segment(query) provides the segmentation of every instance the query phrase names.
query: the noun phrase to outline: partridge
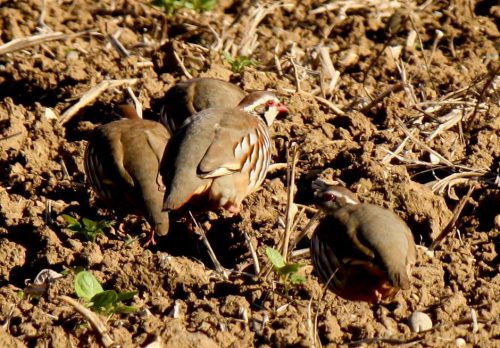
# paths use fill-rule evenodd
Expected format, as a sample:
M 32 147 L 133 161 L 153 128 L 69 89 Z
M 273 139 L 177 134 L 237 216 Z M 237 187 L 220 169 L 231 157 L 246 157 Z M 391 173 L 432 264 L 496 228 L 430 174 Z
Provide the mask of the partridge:
M 317 179 L 313 184 L 313 188 L 317 189 L 316 195 L 320 201 L 323 217 L 314 232 L 311 242 L 311 253 L 314 267 L 320 277 L 334 293 L 349 300 L 376 302 L 393 296 L 401 289 L 410 289 L 410 269 L 416 258 L 416 249 L 412 233 L 404 221 L 391 211 L 375 205 L 360 203 L 354 193 L 341 186 L 329 185 Z
M 128 118 L 121 119 L 98 127 L 95 131 L 87 146 L 85 154 L 85 170 L 89 183 L 100 198 L 111 207 L 127 213 L 134 213 L 144 216 L 152 227 L 151 235 L 147 244 L 151 243 L 155 244 L 154 237 L 155 232 L 159 235 L 164 235 L 168 232 L 169 226 L 168 214 L 162 211 L 163 191 L 157 180 L 160 161 L 170 136 L 167 130 L 159 123 L 139 118 L 129 106 L 122 111 Z
M 164 210 L 179 210 L 187 204 L 194 205 L 198 203 L 209 208 L 225 208 L 232 214 L 238 213 L 240 204 L 244 198 L 260 186 L 266 175 L 271 156 L 271 143 L 268 128 L 278 114 L 286 112 L 285 108 L 272 92 L 260 91 L 250 94 L 241 101 L 237 108 L 213 108 L 202 111 L 189 118 L 172 138 L 162 160 L 160 172 L 167 190 L 165 196 L 163 206 Z
M 213 78 L 195 78 L 189 80 L 180 82 L 172 86 L 166 93 L 162 102 L 163 106 L 160 117 L 160 122 L 173 131 L 180 127 L 185 120 L 190 116 L 200 111 L 210 108 L 231 108 L 236 107 L 245 96 L 244 91 L 235 85 L 225 81 Z

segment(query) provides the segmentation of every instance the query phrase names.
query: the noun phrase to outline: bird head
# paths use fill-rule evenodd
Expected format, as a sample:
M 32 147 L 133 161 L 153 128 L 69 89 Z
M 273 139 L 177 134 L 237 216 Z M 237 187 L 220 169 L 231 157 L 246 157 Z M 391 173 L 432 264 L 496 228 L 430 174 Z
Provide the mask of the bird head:
M 274 93 L 267 91 L 258 91 L 251 93 L 247 96 L 239 103 L 238 107 L 244 111 L 249 113 L 258 115 L 263 118 L 269 127 L 278 115 L 285 114 L 288 112 L 287 108 L 280 101 Z
M 320 179 L 316 179 L 312 184 L 312 187 L 315 191 L 315 195 L 318 199 L 318 203 L 326 210 L 336 210 L 347 205 L 352 205 L 360 203 L 356 195 L 346 187 L 334 184 L 330 184 Z

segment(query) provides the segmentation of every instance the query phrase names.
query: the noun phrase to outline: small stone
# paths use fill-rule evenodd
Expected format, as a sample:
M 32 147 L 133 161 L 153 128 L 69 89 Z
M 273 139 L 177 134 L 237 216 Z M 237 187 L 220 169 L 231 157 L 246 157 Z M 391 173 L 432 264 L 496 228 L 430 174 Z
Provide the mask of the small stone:
M 409 326 L 412 331 L 417 333 L 429 330 L 433 327 L 432 321 L 430 317 L 426 314 L 422 312 L 416 311 L 410 315 L 410 316 L 408 320 Z
M 78 59 L 79 57 L 79 55 L 77 51 L 75 50 L 71 50 L 67 52 L 66 56 L 66 60 L 69 61 L 74 61 Z
M 500 228 L 500 214 L 499 214 L 497 215 L 496 215 L 494 219 L 494 223 L 496 228 Z
M 455 341 L 455 345 L 458 347 L 462 347 L 466 345 L 466 341 L 462 338 L 457 338 Z

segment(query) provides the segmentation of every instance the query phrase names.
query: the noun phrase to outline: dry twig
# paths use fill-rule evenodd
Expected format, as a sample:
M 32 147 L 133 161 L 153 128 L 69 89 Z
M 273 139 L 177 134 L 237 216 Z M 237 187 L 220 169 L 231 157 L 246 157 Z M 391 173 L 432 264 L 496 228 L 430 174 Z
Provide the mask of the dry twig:
M 96 331 L 99 335 L 102 343 L 105 348 L 114 346 L 114 342 L 110 335 L 109 336 L 108 330 L 99 317 L 90 310 L 86 308 L 74 299 L 64 295 L 58 296 L 61 301 L 65 302 L 71 306 L 85 318 L 90 324 L 93 330 Z
M 125 84 L 130 85 L 134 85 L 139 80 L 134 78 L 134 79 L 108 80 L 104 80 L 89 90 L 80 98 L 78 102 L 65 111 L 60 117 L 58 122 L 63 125 L 73 118 L 73 116 L 76 115 L 79 110 L 91 103 L 101 94 L 107 89 L 117 87 Z
M 129 85 L 126 89 L 128 93 L 134 104 L 135 110 L 138 116 L 142 119 L 143 117 L 143 111 L 142 104 L 136 96 L 131 87 Z
M 289 249 L 289 242 L 292 229 L 293 221 L 295 215 L 297 211 L 297 208 L 294 203 L 295 189 L 295 170 L 298 158 L 299 152 L 297 143 L 292 143 L 289 149 L 287 154 L 289 166 L 287 170 L 287 202 L 286 211 L 285 232 L 282 253 L 285 263 L 288 257 Z
M 260 265 L 256 251 L 251 239 L 250 236 L 246 230 L 244 230 L 243 233 L 245 237 L 245 239 L 252 256 L 254 269 L 255 275 L 259 275 L 260 271 Z
M 207 249 L 209 256 L 211 259 L 214 265 L 217 272 L 224 280 L 228 280 L 228 273 L 226 269 L 221 265 L 216 256 L 207 238 L 204 230 L 199 224 L 190 211 L 189 210 L 189 214 L 194 224 L 194 226 L 196 230 L 201 237 L 203 242 Z
M 458 219 L 464 207 L 472 193 L 477 187 L 475 183 L 472 183 L 469 188 L 467 193 L 461 200 L 457 205 L 454 210 L 452 217 L 446 226 L 440 234 L 436 238 L 431 245 L 429 249 L 434 250 L 439 246 L 442 241 L 455 227 Z
M 403 87 L 404 87 L 402 83 L 398 83 L 396 84 L 391 86 L 383 92 L 374 98 L 371 102 L 359 109 L 359 112 L 364 113 L 368 111 L 392 93 L 396 93 L 403 89 Z
M 46 42 L 50 41 L 66 39 L 72 37 L 83 35 L 85 33 L 81 33 L 73 34 L 69 35 L 61 32 L 54 32 L 50 33 L 45 33 L 22 38 L 14 39 L 0 46 L 0 55 L 9 53 L 20 50 Z

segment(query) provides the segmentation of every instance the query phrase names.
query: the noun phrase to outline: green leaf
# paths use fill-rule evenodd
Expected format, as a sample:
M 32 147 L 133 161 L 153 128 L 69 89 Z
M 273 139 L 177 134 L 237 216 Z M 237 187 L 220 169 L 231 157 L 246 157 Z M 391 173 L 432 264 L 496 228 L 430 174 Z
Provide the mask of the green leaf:
M 91 298 L 92 306 L 92 308 L 94 308 L 98 310 L 101 308 L 108 308 L 113 306 L 118 300 L 118 295 L 116 291 L 114 290 L 106 290 L 101 292 L 100 292 L 95 295 Z
M 97 223 L 96 230 L 101 231 L 102 229 L 111 227 L 114 223 L 114 221 L 111 221 L 101 220 Z
M 70 226 L 81 226 L 81 224 L 74 218 L 69 215 L 65 214 L 62 214 L 63 219 L 69 224 L 68 227 L 71 228 Z
M 133 312 L 137 311 L 137 308 L 132 306 L 121 305 L 117 305 L 113 310 L 114 313 L 121 314 L 133 313 Z
M 121 292 L 117 294 L 118 296 L 118 301 L 123 301 L 132 299 L 138 292 L 136 291 L 131 291 L 129 292 Z
M 75 278 L 74 284 L 75 292 L 78 297 L 83 299 L 87 302 L 90 302 L 95 295 L 104 291 L 102 287 L 95 277 L 91 273 L 87 271 L 82 271 L 77 274 Z
M 84 217 L 82 220 L 84 226 L 87 231 L 95 231 L 97 223 L 94 221 L 90 219 Z
M 275 269 L 278 270 L 285 266 L 285 263 L 283 257 L 279 252 L 279 251 L 275 249 L 267 246 L 265 251 L 268 258 L 272 264 Z
M 300 268 L 302 265 L 298 263 L 293 263 L 291 264 L 287 264 L 284 266 L 280 268 L 278 272 L 283 275 L 293 274 L 297 272 Z
M 301 284 L 305 282 L 305 277 L 301 275 L 297 274 L 292 274 L 290 277 L 290 282 L 293 284 Z

